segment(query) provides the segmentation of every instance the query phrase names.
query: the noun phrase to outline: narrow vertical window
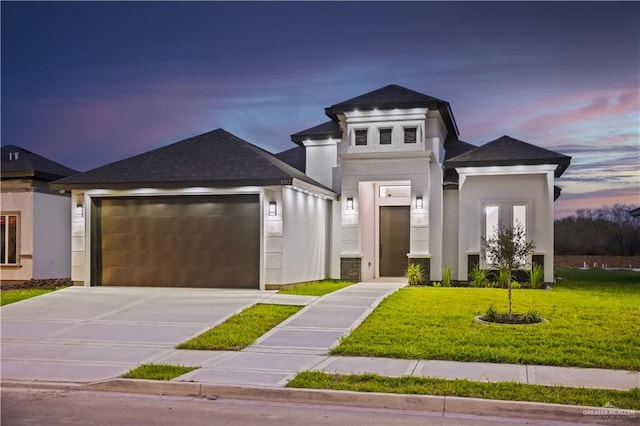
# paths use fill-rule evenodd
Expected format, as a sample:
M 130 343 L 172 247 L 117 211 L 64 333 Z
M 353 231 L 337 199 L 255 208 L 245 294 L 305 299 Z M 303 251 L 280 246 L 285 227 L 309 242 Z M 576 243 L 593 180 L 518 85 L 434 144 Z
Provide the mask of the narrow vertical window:
M 379 144 L 382 145 L 391 145 L 392 143 L 392 129 L 388 128 L 386 129 L 379 129 Z
M 526 224 L 526 205 L 513 205 L 512 210 L 512 226 L 515 232 L 516 228 L 521 228 L 523 232 L 520 239 L 523 244 L 526 240 L 527 231 Z M 520 262 L 524 263 L 525 259 L 519 259 Z
M 523 229 L 526 235 L 526 205 L 514 205 L 512 214 L 513 220 L 512 226 L 515 228 L 519 226 Z
M 18 244 L 18 219 L 17 215 L 0 215 L 0 234 L 1 240 L 0 259 L 0 263 L 5 264 L 17 264 L 18 256 L 17 250 Z
M 355 130 L 355 145 L 358 146 L 363 146 L 367 145 L 367 136 L 368 132 L 365 128 L 360 130 Z
M 499 224 L 499 205 L 486 205 L 485 208 L 485 239 L 488 240 L 497 236 Z M 490 259 L 486 256 L 485 262 L 489 265 L 491 264 Z
M 417 128 L 415 127 L 407 127 L 409 128 L 404 128 L 404 143 L 407 144 L 415 144 L 417 141 Z

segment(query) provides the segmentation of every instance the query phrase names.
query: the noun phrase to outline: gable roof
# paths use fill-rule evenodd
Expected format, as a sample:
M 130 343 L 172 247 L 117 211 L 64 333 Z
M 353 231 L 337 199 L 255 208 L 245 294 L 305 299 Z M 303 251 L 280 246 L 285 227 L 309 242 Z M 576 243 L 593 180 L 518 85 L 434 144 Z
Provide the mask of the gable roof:
M 78 173 L 77 171 L 18 146 L 14 145 L 9 145 L 1 147 L 1 178 L 34 178 L 47 181 L 50 181 Z
M 327 188 L 313 180 L 300 171 L 280 160 L 270 153 L 222 129 L 217 129 L 206 133 L 179 141 L 175 143 L 56 181 L 51 184 L 52 189 L 67 189 L 127 187 L 154 187 L 158 188 L 196 186 L 211 186 L 280 185 L 295 178 L 323 189 Z
M 555 176 L 559 178 L 569 165 L 571 157 L 521 141 L 506 135 L 476 148 L 451 158 L 444 163 L 447 168 L 466 167 L 506 166 L 513 165 L 525 165 L 556 164 Z
M 344 101 L 325 108 L 325 114 L 337 122 L 337 114 L 355 110 L 391 109 L 396 108 L 402 109 L 409 108 L 421 108 L 438 109 L 449 131 L 457 136 L 459 133 L 450 106 L 448 102 L 431 96 L 414 91 L 398 85 L 391 84 L 384 87 Z
M 275 154 L 276 157 L 281 160 L 293 167 L 305 173 L 306 167 L 306 151 L 304 146 L 294 146 L 296 147 Z
M 340 127 L 335 121 L 328 121 L 321 124 L 296 133 L 291 135 L 291 140 L 299 145 L 301 145 L 304 140 L 313 139 L 340 138 L 342 134 Z

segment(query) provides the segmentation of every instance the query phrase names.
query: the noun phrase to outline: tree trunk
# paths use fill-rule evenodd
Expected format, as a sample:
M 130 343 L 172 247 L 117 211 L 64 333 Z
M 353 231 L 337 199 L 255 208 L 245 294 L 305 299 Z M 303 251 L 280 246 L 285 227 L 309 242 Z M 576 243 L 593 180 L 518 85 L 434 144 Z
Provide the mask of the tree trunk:
M 510 321 L 512 318 L 512 283 L 511 274 L 511 270 L 509 267 L 508 272 L 508 298 L 509 306 L 508 317 Z

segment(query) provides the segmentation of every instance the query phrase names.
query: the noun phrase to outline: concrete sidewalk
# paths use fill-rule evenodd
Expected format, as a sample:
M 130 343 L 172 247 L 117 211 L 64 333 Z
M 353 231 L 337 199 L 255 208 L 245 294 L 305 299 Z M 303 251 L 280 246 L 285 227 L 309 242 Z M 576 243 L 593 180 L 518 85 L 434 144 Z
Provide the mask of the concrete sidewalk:
M 283 322 L 258 339 L 255 344 L 239 352 L 176 351 L 153 362 L 188 364 L 202 367 L 174 380 L 178 381 L 193 381 L 212 384 L 275 386 L 285 386 L 298 372 L 309 370 L 326 360 L 329 350 L 338 344 L 340 339 L 361 323 L 384 298 L 407 284 L 403 280 L 394 282 L 382 282 L 360 283 L 347 287 L 314 300 L 299 312 Z M 287 299 L 282 295 L 277 295 L 282 299 Z

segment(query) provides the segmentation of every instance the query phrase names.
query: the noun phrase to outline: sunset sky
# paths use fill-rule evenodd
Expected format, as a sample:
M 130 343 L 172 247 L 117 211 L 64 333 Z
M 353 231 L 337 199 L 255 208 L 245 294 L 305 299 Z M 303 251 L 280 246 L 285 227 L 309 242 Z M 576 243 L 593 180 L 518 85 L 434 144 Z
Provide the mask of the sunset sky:
M 463 140 L 480 146 L 505 134 L 573 157 L 571 165 L 557 184 L 564 190 L 556 205 L 556 218 L 572 214 L 576 209 L 624 203 L 640 206 L 640 2 L 553 2 L 445 3 L 431 2 L 283 3 L 211 2 L 91 2 L 45 3 L 1 2 L 1 143 L 24 147 L 73 168 L 83 171 L 220 127 L 275 153 L 293 146 L 288 135 L 326 121 L 323 108 L 389 84 L 397 84 L 450 102 Z

